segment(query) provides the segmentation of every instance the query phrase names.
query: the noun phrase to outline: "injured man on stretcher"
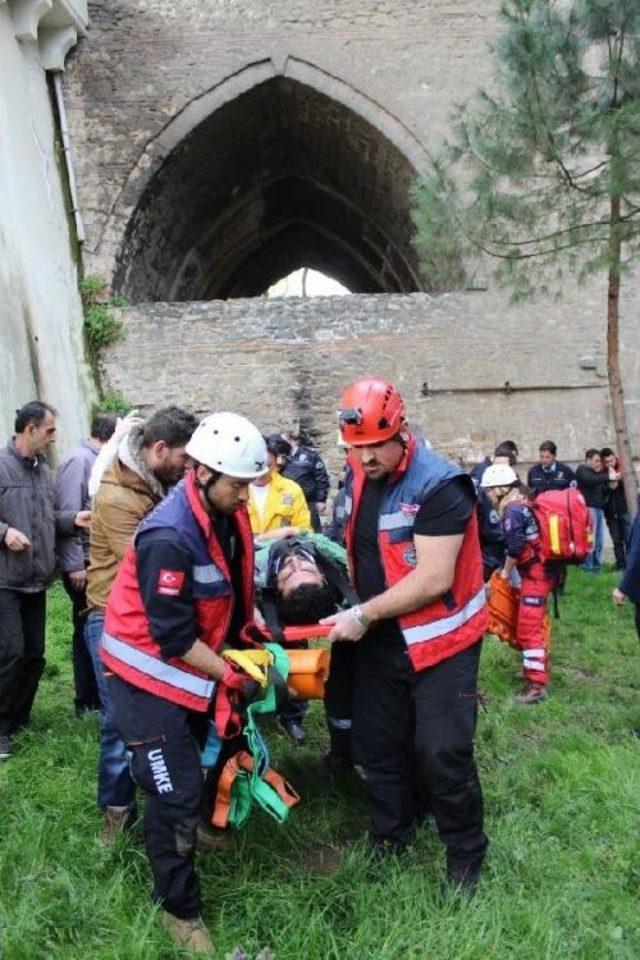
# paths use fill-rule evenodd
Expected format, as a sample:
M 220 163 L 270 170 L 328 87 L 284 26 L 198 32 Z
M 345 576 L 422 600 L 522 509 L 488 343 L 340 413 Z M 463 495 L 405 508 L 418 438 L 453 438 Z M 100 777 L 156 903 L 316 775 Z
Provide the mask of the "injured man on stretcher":
M 299 645 L 306 646 L 309 639 L 327 632 L 319 628 L 315 633 L 313 628 L 322 618 L 335 613 L 337 609 L 354 605 L 359 601 L 348 578 L 346 550 L 321 534 L 310 533 L 256 542 L 256 582 L 259 607 L 270 634 L 276 642 L 284 642 L 290 647 L 291 627 L 298 627 Z M 352 690 L 357 644 L 340 641 L 332 644 L 329 676 L 326 683 L 324 703 L 330 739 L 330 749 L 322 765 L 329 771 L 352 765 L 350 743 Z

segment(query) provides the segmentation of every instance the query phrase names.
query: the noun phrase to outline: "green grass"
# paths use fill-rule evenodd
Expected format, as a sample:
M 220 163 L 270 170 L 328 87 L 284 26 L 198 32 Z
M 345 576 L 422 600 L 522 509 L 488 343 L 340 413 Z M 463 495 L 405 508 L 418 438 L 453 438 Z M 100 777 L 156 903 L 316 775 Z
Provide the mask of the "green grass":
M 490 699 L 479 721 L 478 750 L 491 844 L 480 892 L 468 907 L 440 900 L 444 854 L 433 831 L 423 830 L 405 864 L 391 867 L 378 882 L 367 882 L 364 842 L 353 842 L 341 866 L 330 876 L 313 871 L 318 851 L 366 828 L 366 811 L 356 782 L 324 782 L 313 765 L 327 747 L 320 709 L 315 704 L 304 749 L 290 748 L 275 730 L 269 732 L 275 766 L 296 784 L 305 801 L 283 830 L 259 813 L 237 838 L 233 853 L 199 858 L 207 922 L 222 959 L 227 955 L 294 960 L 317 957 L 338 960 L 449 960 L 593 958 L 640 958 L 640 733 L 640 653 L 629 609 L 619 611 L 608 601 L 615 575 L 593 576 L 572 570 L 559 624 L 555 624 L 551 697 L 545 704 L 527 708 L 516 705 L 518 656 L 491 637 L 484 645 L 481 686 Z M 99 817 L 94 805 L 97 722 L 73 719 L 67 600 L 57 587 L 50 595 L 48 663 L 35 708 L 32 728 L 20 738 L 17 754 L 0 768 L 0 938 L 6 959 L 151 960 L 181 956 L 165 937 L 149 904 L 150 877 L 139 828 L 108 852 L 98 845 Z

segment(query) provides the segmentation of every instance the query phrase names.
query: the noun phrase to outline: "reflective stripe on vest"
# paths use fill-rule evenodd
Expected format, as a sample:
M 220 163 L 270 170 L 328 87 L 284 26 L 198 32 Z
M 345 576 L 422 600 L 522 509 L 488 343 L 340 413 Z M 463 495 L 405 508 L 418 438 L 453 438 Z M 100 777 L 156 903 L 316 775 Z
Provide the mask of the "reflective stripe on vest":
M 379 518 L 379 531 L 386 531 L 410 527 L 414 525 L 417 511 L 408 513 L 402 511 L 398 511 L 393 513 L 381 514 Z
M 146 653 L 138 648 L 119 640 L 105 632 L 102 636 L 101 642 L 106 652 L 115 658 L 146 675 L 197 696 L 210 699 L 213 693 L 215 685 L 214 681 L 196 676 Z
M 224 581 L 224 575 L 214 563 L 203 565 L 194 565 L 192 568 L 192 574 L 194 582 L 210 584 Z
M 486 592 L 484 586 L 458 612 L 450 616 L 433 621 L 426 624 L 407 628 L 402 631 L 407 644 L 411 645 L 432 640 L 459 628 L 479 612 L 486 605 Z

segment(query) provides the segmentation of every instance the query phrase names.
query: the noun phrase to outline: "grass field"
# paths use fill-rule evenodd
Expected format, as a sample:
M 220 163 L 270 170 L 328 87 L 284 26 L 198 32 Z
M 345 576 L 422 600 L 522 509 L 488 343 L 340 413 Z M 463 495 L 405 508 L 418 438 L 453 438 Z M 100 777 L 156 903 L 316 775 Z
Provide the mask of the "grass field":
M 552 696 L 545 704 L 527 708 L 515 705 L 517 654 L 492 638 L 484 643 L 481 688 L 489 697 L 479 721 L 478 756 L 485 795 L 490 848 L 478 896 L 464 908 L 440 898 L 443 852 L 433 830 L 423 830 L 405 864 L 391 866 L 377 882 L 368 881 L 364 842 L 351 842 L 340 866 L 334 873 L 322 873 L 323 854 L 367 826 L 364 807 L 356 782 L 323 780 L 314 767 L 327 742 L 317 704 L 309 721 L 310 735 L 304 749 L 291 749 L 274 729 L 269 735 L 275 766 L 297 786 L 305 801 L 283 830 L 259 813 L 238 837 L 233 853 L 199 858 L 206 907 L 204 915 L 222 958 L 369 960 L 457 960 L 571 958 L 640 958 L 640 651 L 629 608 L 618 612 L 608 599 L 616 577 L 610 573 L 594 577 L 572 570 L 560 622 L 554 625 Z M 20 739 L 15 757 L 0 767 L 0 955 L 7 960 L 99 960 L 150 960 L 182 956 L 164 936 L 149 901 L 149 874 L 139 828 L 109 851 L 98 845 L 99 817 L 94 805 L 97 721 L 73 719 L 67 600 L 57 587 L 50 595 L 48 662 L 30 729 Z

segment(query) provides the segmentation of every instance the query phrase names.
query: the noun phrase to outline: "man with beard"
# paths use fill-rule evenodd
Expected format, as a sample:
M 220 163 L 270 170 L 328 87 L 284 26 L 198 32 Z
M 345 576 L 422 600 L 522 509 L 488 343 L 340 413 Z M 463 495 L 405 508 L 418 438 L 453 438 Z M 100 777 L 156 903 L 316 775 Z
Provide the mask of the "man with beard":
M 185 449 L 194 464 L 181 484 L 141 523 L 115 580 L 108 603 L 101 649 L 115 721 L 128 747 L 134 777 L 146 794 L 144 834 L 154 881 L 154 899 L 164 909 L 163 923 L 173 938 L 191 953 L 213 953 L 213 946 L 200 916 L 201 900 L 195 861 L 196 836 L 204 793 L 200 753 L 205 742 L 214 694 L 217 706 L 233 696 L 242 711 L 261 692 L 258 684 L 219 655 L 225 645 L 237 647 L 254 612 L 254 565 L 253 540 L 247 509 L 250 482 L 268 471 L 265 441 L 255 426 L 238 414 L 223 412 L 204 418 Z
M 412 841 L 414 830 L 431 808 L 447 853 L 447 876 L 450 886 L 472 892 L 477 883 L 487 843 L 483 830 L 482 795 L 474 759 L 473 743 L 477 713 L 477 676 L 482 636 L 488 622 L 473 482 L 458 467 L 415 443 L 408 430 L 403 399 L 392 384 L 376 378 L 353 383 L 341 400 L 339 422 L 343 438 L 350 448 L 350 464 L 346 484 L 346 543 L 354 584 L 361 603 L 325 619 L 334 625 L 329 639 L 357 643 L 352 724 L 352 753 L 369 799 L 375 859 L 403 852 Z
M 89 610 L 85 625 L 85 641 L 93 662 L 101 701 L 101 724 L 97 802 L 103 813 L 102 841 L 110 844 L 118 830 L 130 823 L 134 807 L 135 786 L 130 773 L 123 742 L 113 722 L 108 690 L 99 654 L 99 646 L 104 626 L 105 611 L 111 587 L 138 525 L 143 518 L 182 477 L 187 460 L 186 445 L 198 422 L 192 415 L 172 405 L 158 411 L 145 423 L 135 426 L 120 440 L 114 460 L 106 468 L 93 504 L 87 582 L 87 602 Z

